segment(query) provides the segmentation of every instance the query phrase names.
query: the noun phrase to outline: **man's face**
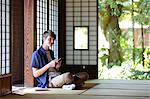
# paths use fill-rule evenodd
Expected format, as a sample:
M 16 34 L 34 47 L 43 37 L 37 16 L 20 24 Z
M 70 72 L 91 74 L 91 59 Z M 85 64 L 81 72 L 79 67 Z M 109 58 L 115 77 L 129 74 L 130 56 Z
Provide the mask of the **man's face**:
M 49 47 L 52 47 L 54 44 L 54 38 L 50 36 L 49 35 L 48 43 Z

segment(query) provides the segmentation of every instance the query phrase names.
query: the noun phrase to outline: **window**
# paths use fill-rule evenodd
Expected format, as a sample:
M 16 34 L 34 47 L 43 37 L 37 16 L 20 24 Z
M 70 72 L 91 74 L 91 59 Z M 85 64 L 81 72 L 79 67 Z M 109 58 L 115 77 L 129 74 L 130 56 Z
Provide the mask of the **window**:
M 55 53 L 54 54 L 55 57 L 58 57 L 58 0 L 37 0 L 37 26 L 36 41 L 36 47 L 39 48 L 42 44 L 42 35 L 44 31 L 48 30 L 52 30 L 56 35 L 56 39 L 54 44 L 54 48 L 53 49 Z
M 74 49 L 88 49 L 88 33 L 89 35 L 88 31 L 88 27 L 82 27 L 84 26 L 80 27 L 76 26 L 74 28 Z
M 10 73 L 10 0 L 0 0 L 0 75 L 2 75 Z

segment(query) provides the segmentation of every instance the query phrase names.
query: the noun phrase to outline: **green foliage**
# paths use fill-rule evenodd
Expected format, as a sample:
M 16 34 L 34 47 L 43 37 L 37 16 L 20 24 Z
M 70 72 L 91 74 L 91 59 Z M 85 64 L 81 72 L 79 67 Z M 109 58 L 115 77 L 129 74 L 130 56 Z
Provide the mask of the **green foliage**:
M 138 64 L 142 64 L 142 49 L 140 48 L 134 48 L 134 61 L 136 63 L 134 63 L 136 67 Z
M 113 25 L 110 25 L 111 21 L 110 21 L 112 17 L 116 17 L 120 20 L 131 17 L 132 12 L 134 9 L 134 14 L 133 18 L 135 23 L 139 23 L 143 25 L 149 25 L 150 27 L 150 0 L 144 0 L 134 1 L 132 6 L 131 4 L 131 1 L 127 0 L 99 0 L 99 11 L 100 25 L 102 29 L 104 32 L 105 36 L 109 42 L 110 46 L 112 44 L 113 51 L 115 48 L 120 54 L 123 57 L 114 63 L 113 62 L 108 64 L 109 60 L 109 54 L 110 56 L 109 49 L 107 48 L 103 48 L 99 49 L 100 54 L 99 58 L 102 66 L 100 67 L 101 69 L 101 74 L 100 74 L 102 78 L 111 78 L 109 77 L 104 77 L 106 76 L 106 72 L 107 70 L 109 75 L 110 74 L 109 72 L 113 73 L 117 72 L 114 70 L 119 69 L 116 71 L 119 71 L 117 75 L 118 75 L 118 78 L 127 79 L 134 79 L 139 80 L 146 79 L 150 79 L 150 48 L 148 48 L 144 47 L 144 54 L 142 48 L 136 48 L 134 45 L 134 43 L 133 38 L 134 38 L 132 29 L 127 30 L 126 32 L 113 29 Z M 141 46 L 142 41 L 141 37 L 140 35 L 138 42 Z M 143 61 L 142 59 L 144 55 L 144 66 L 142 66 Z M 117 64 L 121 64 L 121 66 L 117 68 Z M 150 32 L 147 31 L 147 33 L 150 33 Z
M 117 4 L 119 3 L 112 1 L 114 0 L 107 0 L 103 1 L 100 1 L 99 4 L 99 12 L 100 16 L 104 17 L 104 18 L 110 15 L 110 14 L 116 16 L 120 16 L 122 12 L 121 9 L 122 5 L 121 7 L 121 4 Z
M 144 53 L 144 60 L 145 58 L 144 62 L 144 66 L 146 69 L 150 69 L 150 48 L 145 48 Z
M 102 66 L 106 66 L 107 65 L 108 55 L 108 49 L 106 48 L 103 48 L 99 49 L 99 59 L 101 60 Z
M 136 2 L 136 6 L 134 6 L 135 8 L 134 7 L 136 14 L 135 12 L 135 16 L 133 17 L 135 21 L 141 24 L 146 25 L 150 25 L 150 16 L 149 18 L 150 14 L 150 1 L 148 0 L 141 0 L 138 2 Z
M 134 70 L 134 69 L 130 72 L 134 73 L 130 76 L 129 77 L 130 79 L 139 80 L 150 80 L 150 72 L 146 72 L 138 70 Z
M 121 49 L 119 50 L 122 50 L 123 54 L 124 52 L 123 57 L 124 61 L 126 61 L 126 59 L 132 60 L 133 58 L 132 59 L 133 53 L 133 37 L 132 30 L 130 29 L 128 29 L 128 32 L 125 32 L 123 31 L 120 37 L 120 41 Z

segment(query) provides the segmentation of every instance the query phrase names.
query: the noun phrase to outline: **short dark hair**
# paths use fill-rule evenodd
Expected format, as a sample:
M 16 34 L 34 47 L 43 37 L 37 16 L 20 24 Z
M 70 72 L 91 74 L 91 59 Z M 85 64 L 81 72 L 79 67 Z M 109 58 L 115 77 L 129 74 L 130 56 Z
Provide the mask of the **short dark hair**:
M 50 30 L 48 30 L 44 32 L 42 36 L 43 43 L 47 37 L 50 36 L 55 39 L 54 40 L 57 38 L 56 37 L 56 36 L 54 32 Z

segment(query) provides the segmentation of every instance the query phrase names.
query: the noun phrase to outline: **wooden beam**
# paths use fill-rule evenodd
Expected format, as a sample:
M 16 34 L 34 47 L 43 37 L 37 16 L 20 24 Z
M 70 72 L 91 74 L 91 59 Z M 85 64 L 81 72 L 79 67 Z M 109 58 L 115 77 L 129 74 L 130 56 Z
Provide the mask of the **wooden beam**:
M 35 0 L 24 0 L 24 85 L 26 86 L 30 86 L 30 87 L 34 86 L 34 80 L 31 69 L 31 62 L 32 54 L 34 50 L 34 4 Z

